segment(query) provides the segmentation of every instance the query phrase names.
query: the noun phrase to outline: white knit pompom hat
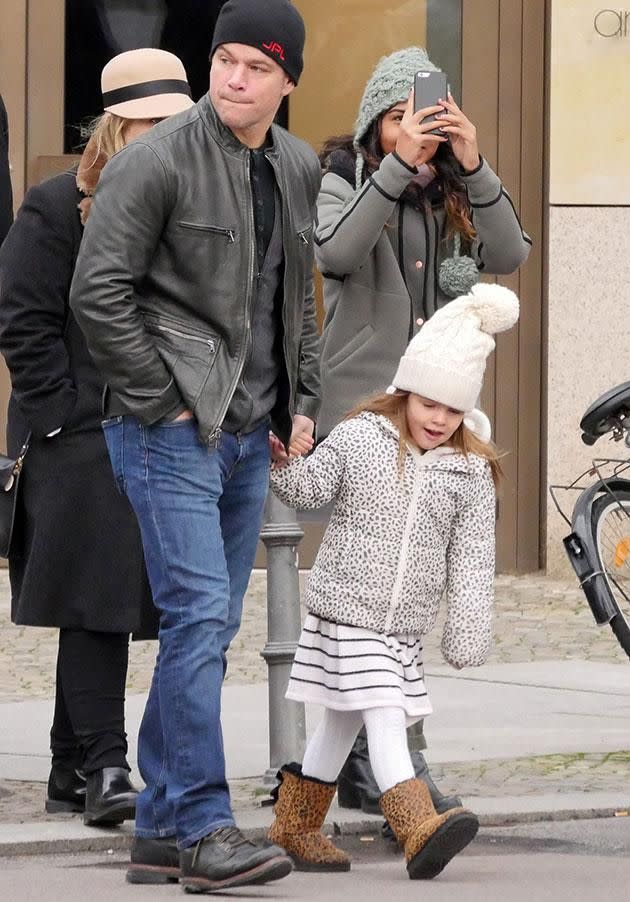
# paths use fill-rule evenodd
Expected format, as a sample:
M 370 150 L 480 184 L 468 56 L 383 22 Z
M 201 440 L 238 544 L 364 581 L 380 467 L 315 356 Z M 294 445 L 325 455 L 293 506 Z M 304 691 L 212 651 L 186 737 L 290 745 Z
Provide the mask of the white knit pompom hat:
M 474 408 L 481 391 L 487 358 L 496 346 L 492 334 L 509 329 L 519 319 L 519 299 L 511 290 L 496 284 L 479 283 L 466 295 L 458 297 L 436 312 L 423 326 L 409 344 L 400 362 L 392 384 L 388 390 L 391 394 L 397 389 L 405 390 L 471 415 L 471 423 L 479 418 L 478 428 L 472 428 L 479 436 L 487 440 L 482 434 L 490 429 L 486 417 Z M 479 413 L 485 419 L 485 423 L 478 417 Z

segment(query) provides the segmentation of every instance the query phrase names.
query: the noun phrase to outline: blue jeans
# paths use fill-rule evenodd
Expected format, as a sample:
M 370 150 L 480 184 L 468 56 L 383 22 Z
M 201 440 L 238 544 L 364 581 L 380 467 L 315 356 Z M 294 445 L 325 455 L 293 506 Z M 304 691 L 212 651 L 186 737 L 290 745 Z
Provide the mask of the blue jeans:
M 216 828 L 234 824 L 226 775 L 220 716 L 221 692 L 228 646 L 240 627 L 243 598 L 253 565 L 269 479 L 268 423 L 245 435 L 221 434 L 217 448 L 210 448 L 199 440 L 195 419 L 145 427 L 135 417 L 125 416 L 106 421 L 103 426 L 115 477 L 134 508 L 141 530 L 147 570 L 156 606 L 160 610 L 159 649 L 151 687 L 139 733 L 138 766 L 146 787 L 139 795 L 136 814 L 136 835 L 148 838 L 176 836 L 179 848 L 186 848 Z

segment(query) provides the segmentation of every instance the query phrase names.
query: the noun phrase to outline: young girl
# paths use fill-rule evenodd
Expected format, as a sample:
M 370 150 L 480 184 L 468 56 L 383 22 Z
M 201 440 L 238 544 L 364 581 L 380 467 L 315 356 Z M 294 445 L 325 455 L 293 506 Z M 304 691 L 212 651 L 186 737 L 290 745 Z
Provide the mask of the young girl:
M 441 649 L 447 661 L 457 668 L 483 664 L 489 649 L 494 570 L 495 488 L 500 469 L 487 418 L 476 408 L 487 357 L 495 346 L 490 334 L 509 328 L 518 318 L 517 296 L 502 286 L 481 284 L 436 313 L 409 344 L 389 391 L 361 405 L 308 457 L 296 457 L 272 471 L 272 488 L 290 507 L 315 508 L 334 500 L 334 511 L 310 575 L 305 601 L 309 612 L 300 638 L 287 693 L 289 699 L 324 705 L 324 716 L 308 746 L 302 764 L 283 766 L 269 839 L 286 848 L 299 870 L 348 870 L 349 859 L 320 832 L 335 791 L 337 776 L 361 726 L 366 726 L 371 764 L 381 793 L 380 807 L 404 850 L 411 879 L 433 878 L 474 838 L 479 825 L 475 815 L 460 806 L 437 815 L 425 782 L 415 777 L 406 739 L 406 726 L 433 711 L 423 679 L 422 636 L 433 627 L 444 589 L 448 608 Z
M 320 155 L 324 173 L 318 198 L 315 243 L 316 262 L 323 276 L 324 321 L 321 344 L 321 376 L 322 404 L 318 419 L 318 436 L 325 437 L 360 400 L 385 389 L 401 355 L 421 323 L 457 296 L 465 294 L 483 273 L 512 273 L 527 259 L 531 242 L 500 179 L 480 153 L 475 125 L 449 95 L 441 106 L 413 111 L 412 90 L 416 71 L 437 69 L 422 46 L 400 49 L 379 61 L 365 86 L 352 134 L 327 139 Z M 378 793 L 366 757 L 363 730 L 339 776 L 339 805 L 373 811 L 378 805 Z M 420 749 L 425 746 L 421 719 L 410 735 L 417 775 L 428 780 L 435 806 L 440 812 L 462 804 L 457 797 L 444 797 L 432 782 Z M 431 134 L 436 124 L 424 118 L 439 112 L 442 135 Z

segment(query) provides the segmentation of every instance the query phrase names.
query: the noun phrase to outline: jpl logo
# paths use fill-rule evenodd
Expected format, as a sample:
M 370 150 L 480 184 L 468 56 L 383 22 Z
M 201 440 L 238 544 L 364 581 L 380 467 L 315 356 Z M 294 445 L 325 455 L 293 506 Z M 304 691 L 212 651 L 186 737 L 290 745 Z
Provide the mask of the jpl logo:
M 280 44 L 276 42 L 271 42 L 262 45 L 264 49 L 271 53 L 278 55 L 281 60 L 285 62 L 284 49 Z

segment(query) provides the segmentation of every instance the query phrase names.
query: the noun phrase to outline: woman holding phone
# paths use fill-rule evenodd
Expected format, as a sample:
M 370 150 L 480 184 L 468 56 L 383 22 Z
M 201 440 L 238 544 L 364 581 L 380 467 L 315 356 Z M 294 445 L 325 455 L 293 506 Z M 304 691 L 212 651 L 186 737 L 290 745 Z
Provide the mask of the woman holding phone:
M 322 274 L 325 312 L 321 350 L 322 406 L 318 422 L 318 438 L 325 437 L 357 402 L 388 387 L 402 352 L 423 322 L 454 297 L 466 293 L 481 274 L 511 274 L 526 260 L 532 243 L 523 230 L 511 200 L 498 177 L 478 151 L 476 129 L 449 94 L 414 112 L 413 82 L 418 71 L 438 71 L 422 47 L 408 47 L 381 59 L 365 87 L 353 134 L 327 139 L 320 154 L 323 170 L 315 239 L 316 262 Z M 371 775 L 364 736 L 360 736 L 339 778 L 340 804 L 377 812 L 378 791 Z M 443 797 L 431 783 L 435 808 L 441 811 L 460 802 Z M 419 776 L 427 779 L 426 763 L 419 751 L 414 757 Z

